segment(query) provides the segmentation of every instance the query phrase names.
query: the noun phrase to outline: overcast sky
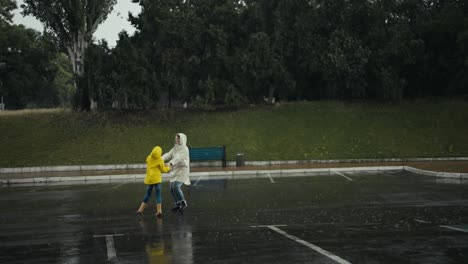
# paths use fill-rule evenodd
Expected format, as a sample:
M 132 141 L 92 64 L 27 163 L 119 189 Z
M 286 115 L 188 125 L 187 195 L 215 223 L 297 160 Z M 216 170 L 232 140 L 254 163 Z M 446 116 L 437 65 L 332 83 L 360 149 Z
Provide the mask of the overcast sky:
M 99 25 L 97 30 L 94 34 L 94 38 L 98 40 L 101 39 L 106 39 L 110 47 L 114 47 L 118 38 L 118 33 L 124 30 L 128 32 L 130 36 L 134 33 L 135 29 L 128 21 L 128 12 L 130 12 L 134 15 L 140 14 L 141 10 L 140 5 L 136 3 L 132 3 L 131 0 L 118 0 L 111 14 L 107 17 L 106 21 Z M 13 22 L 16 24 L 22 24 L 28 27 L 41 31 L 43 30 L 43 26 L 38 20 L 31 16 L 23 17 L 20 13 L 22 10 L 20 6 L 23 4 L 23 0 L 17 0 L 18 9 L 13 12 L 14 14 Z

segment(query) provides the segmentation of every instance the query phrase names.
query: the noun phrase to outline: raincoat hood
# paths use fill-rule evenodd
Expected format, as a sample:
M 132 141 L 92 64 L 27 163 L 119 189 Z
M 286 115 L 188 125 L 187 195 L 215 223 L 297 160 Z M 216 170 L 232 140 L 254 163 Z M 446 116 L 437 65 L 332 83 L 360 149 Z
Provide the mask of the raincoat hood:
M 156 159 L 160 158 L 162 154 L 162 150 L 161 147 L 157 146 L 155 147 L 154 147 L 151 153 L 151 156 Z
M 180 145 L 185 146 L 186 146 L 187 142 L 187 136 L 185 134 L 181 133 L 177 133 L 176 136 L 177 138 L 177 134 L 180 138 Z

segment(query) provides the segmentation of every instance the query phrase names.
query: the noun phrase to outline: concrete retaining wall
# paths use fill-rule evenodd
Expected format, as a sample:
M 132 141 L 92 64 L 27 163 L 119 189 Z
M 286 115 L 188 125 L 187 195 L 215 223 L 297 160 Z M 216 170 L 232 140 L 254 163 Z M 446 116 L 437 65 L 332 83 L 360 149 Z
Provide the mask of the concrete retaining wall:
M 349 159 L 327 160 L 297 160 L 275 161 L 245 161 L 245 166 L 258 166 L 281 165 L 315 164 L 332 163 L 369 163 L 373 162 L 377 163 L 394 162 L 419 162 L 423 161 L 427 162 L 442 161 L 468 161 L 468 157 L 443 157 L 441 158 L 400 158 L 378 159 Z M 2 168 L 0 168 L 0 174 L 14 173 L 52 172 L 69 171 L 88 171 L 111 170 L 122 170 L 145 169 L 147 165 L 143 164 L 117 164 L 115 165 L 88 165 L 66 166 L 54 166 L 32 167 Z M 212 162 L 192 162 L 191 167 L 218 167 L 222 166 L 221 161 L 214 161 Z M 228 161 L 226 166 L 236 166 L 236 161 Z

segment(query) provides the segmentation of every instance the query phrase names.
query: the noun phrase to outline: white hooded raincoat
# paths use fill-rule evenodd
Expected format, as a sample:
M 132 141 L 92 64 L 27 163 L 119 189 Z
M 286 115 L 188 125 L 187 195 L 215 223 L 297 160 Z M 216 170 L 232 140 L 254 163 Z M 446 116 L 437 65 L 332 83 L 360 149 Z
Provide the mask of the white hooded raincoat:
M 170 161 L 171 169 L 170 173 L 171 177 L 170 182 L 176 181 L 184 183 L 186 186 L 191 184 L 189 177 L 190 169 L 190 164 L 189 151 L 187 145 L 187 137 L 184 133 L 179 133 L 175 136 L 179 135 L 180 139 L 180 144 L 175 144 L 173 148 L 167 153 L 162 156 L 165 162 Z

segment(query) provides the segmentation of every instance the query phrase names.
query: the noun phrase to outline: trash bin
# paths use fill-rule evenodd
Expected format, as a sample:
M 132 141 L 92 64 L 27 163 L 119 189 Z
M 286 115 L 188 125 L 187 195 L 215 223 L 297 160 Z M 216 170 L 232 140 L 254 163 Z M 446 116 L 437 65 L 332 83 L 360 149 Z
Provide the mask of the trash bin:
M 237 153 L 236 158 L 236 167 L 239 167 L 244 166 L 244 154 L 242 153 Z

